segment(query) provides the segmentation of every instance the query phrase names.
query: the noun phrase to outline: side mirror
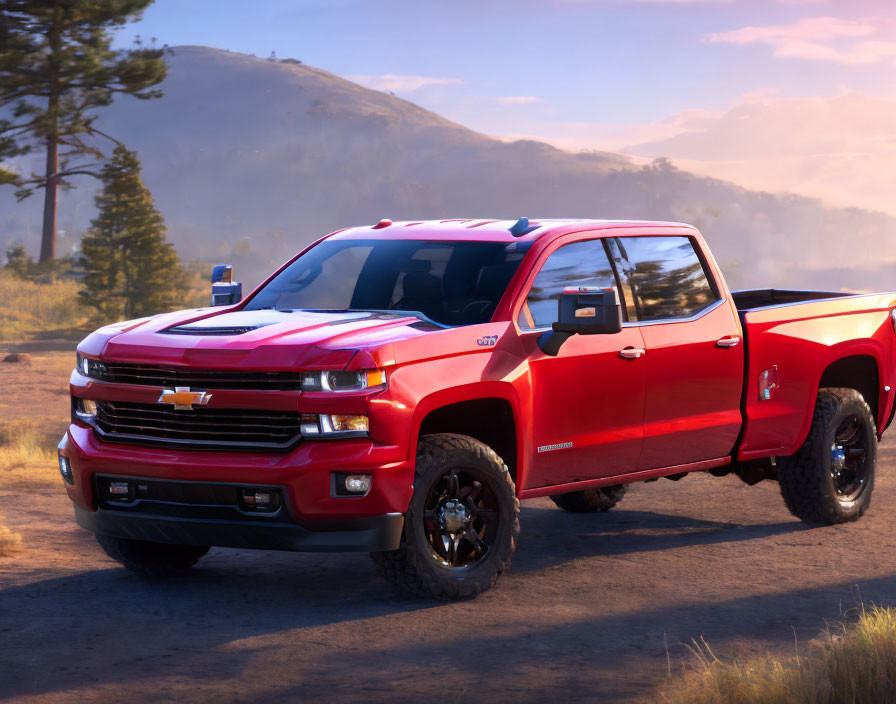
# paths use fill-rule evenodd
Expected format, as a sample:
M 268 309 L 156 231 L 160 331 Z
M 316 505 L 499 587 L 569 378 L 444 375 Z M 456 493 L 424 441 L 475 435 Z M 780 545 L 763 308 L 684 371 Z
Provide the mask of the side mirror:
M 213 268 L 211 279 L 212 285 L 212 306 L 224 306 L 233 305 L 239 302 L 242 298 L 242 283 L 232 281 L 233 271 L 233 265 L 218 265 Z
M 622 321 L 622 313 L 616 288 L 601 289 L 594 287 L 570 287 L 563 290 L 559 300 L 558 321 L 552 324 L 552 330 L 544 333 L 538 339 L 539 348 L 547 355 L 556 356 L 562 344 L 574 334 L 613 334 L 621 331 Z

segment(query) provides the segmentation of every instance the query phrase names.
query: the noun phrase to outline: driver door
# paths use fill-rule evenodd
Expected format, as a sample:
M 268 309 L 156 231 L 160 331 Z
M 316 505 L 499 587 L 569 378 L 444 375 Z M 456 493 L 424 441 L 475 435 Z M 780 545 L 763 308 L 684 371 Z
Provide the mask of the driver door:
M 566 286 L 591 286 L 605 288 L 618 285 L 602 239 L 574 241 L 561 246 L 548 255 L 531 285 L 519 321 L 522 334 L 533 336 L 530 363 L 533 417 L 532 462 L 525 488 L 535 488 L 628 473 L 636 470 L 642 444 L 646 382 L 646 360 L 643 354 L 644 344 L 640 328 L 626 327 L 616 334 L 575 335 L 565 342 L 556 357 L 544 355 L 533 341 L 557 319 L 559 296 Z

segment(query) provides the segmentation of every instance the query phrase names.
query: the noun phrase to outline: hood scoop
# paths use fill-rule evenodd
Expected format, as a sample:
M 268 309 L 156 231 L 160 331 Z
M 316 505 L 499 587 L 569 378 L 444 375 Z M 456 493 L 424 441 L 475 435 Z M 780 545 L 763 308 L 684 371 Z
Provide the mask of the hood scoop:
M 206 318 L 172 326 L 159 331 L 162 334 L 204 336 L 230 336 L 241 335 L 266 326 L 284 322 L 284 317 L 280 315 L 271 315 L 271 311 L 248 312 L 244 311 L 236 311 L 211 316 Z
M 175 326 L 159 332 L 163 334 L 211 336 L 225 336 L 240 335 L 274 323 L 262 323 L 264 324 L 237 326 L 204 326 L 192 324 Z

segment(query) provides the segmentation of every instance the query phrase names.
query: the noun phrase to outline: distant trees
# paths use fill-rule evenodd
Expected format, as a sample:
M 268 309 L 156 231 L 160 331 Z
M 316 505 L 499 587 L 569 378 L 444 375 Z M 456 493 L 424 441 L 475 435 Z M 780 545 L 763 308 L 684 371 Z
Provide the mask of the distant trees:
M 85 273 L 82 295 L 85 302 L 97 309 L 100 317 L 109 320 L 127 319 L 165 312 L 181 305 L 187 292 L 186 275 L 172 244 L 166 241 L 166 228 L 162 217 L 155 207 L 151 194 L 142 182 L 138 155 L 119 145 L 102 170 L 103 189 L 95 198 L 99 212 L 82 241 L 80 264 Z
M 36 189 L 45 189 L 40 263 L 55 257 L 57 188 L 71 186 L 68 178 L 79 175 L 99 176 L 97 166 L 104 156 L 93 137 L 109 137 L 95 127 L 96 109 L 109 105 L 116 94 L 127 94 L 142 99 L 159 97 L 162 92 L 150 89 L 166 78 L 165 48 L 138 46 L 131 50 L 112 50 L 110 30 L 137 19 L 152 0 L 0 0 L 0 109 L 0 160 L 24 155 L 39 147 L 46 153 L 45 167 L 40 174 L 23 175 L 0 167 L 0 183 L 17 185 L 19 199 L 31 196 Z

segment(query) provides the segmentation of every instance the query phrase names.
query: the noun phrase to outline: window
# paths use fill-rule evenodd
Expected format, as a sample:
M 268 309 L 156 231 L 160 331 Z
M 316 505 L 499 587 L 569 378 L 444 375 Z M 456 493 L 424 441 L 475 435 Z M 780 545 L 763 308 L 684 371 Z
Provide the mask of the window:
M 622 281 L 622 295 L 625 300 L 628 321 L 640 321 L 690 317 L 719 299 L 711 283 L 689 237 L 661 236 L 656 237 L 634 237 L 616 238 L 608 243 Z
M 334 238 L 319 243 L 291 264 L 258 292 L 247 304 L 246 310 L 270 308 L 281 310 L 394 311 L 413 312 L 443 325 L 464 325 L 488 322 L 530 245 L 523 242 L 512 243 L 468 241 L 372 240 L 355 240 Z
M 521 328 L 528 328 L 549 326 L 557 320 L 560 294 L 566 286 L 584 286 L 605 288 L 617 286 L 614 276 L 601 239 L 597 239 L 572 243 L 561 247 L 550 255 L 532 283 L 526 302 L 532 322 L 527 322 L 525 314 L 525 306 L 519 322 Z

